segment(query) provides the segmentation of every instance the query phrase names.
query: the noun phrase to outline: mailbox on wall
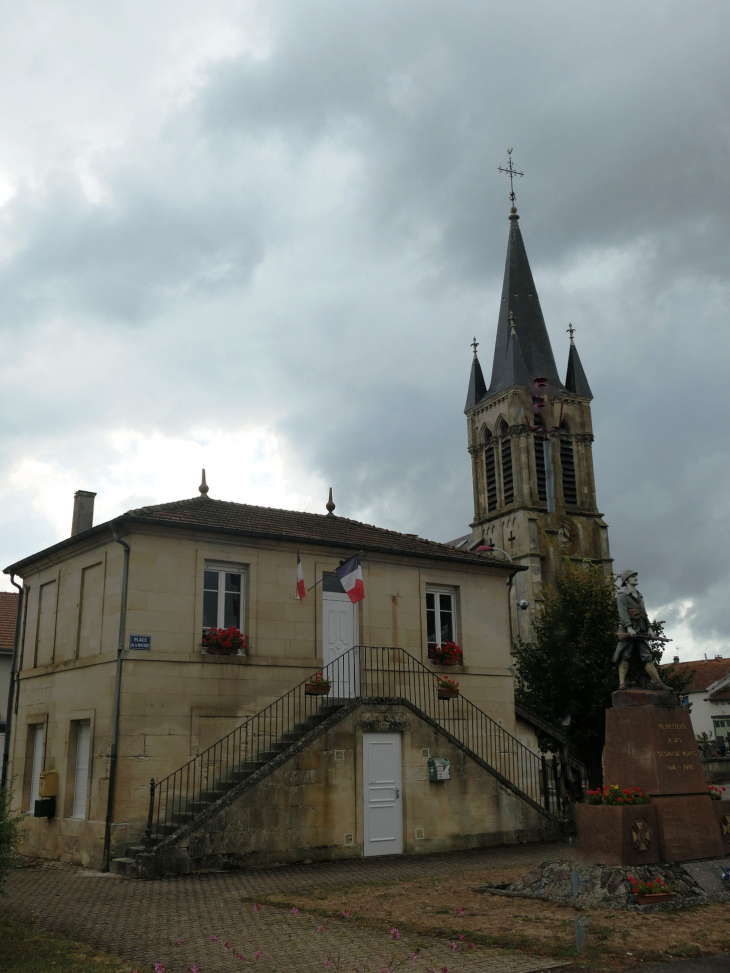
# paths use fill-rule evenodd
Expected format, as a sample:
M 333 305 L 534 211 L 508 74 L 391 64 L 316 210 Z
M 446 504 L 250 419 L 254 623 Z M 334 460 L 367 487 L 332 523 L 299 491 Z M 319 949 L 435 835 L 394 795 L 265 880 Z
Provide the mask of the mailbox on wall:
M 446 758 L 431 757 L 429 760 L 429 781 L 436 782 L 450 779 L 450 761 Z

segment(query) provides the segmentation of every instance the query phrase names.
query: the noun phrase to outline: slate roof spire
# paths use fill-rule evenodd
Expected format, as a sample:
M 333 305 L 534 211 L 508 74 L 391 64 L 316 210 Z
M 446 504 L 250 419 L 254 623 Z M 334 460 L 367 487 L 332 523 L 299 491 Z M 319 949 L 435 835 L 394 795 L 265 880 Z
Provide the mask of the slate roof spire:
M 537 377 L 544 377 L 550 385 L 562 388 L 526 252 L 518 222 L 519 218 L 516 207 L 512 206 L 509 218 L 510 224 L 506 260 L 491 379 L 486 395 L 490 396 L 505 389 L 514 384 L 515 368 L 521 372 L 518 359 L 521 355 L 526 377 L 520 384 L 529 384 Z M 510 349 L 511 341 L 509 317 L 512 313 L 516 322 L 517 332 L 516 338 L 519 349 Z
M 486 392 L 486 385 L 480 363 L 477 356 L 477 351 L 478 343 L 475 336 L 472 343 L 473 353 L 473 358 L 469 382 L 466 402 L 464 412 L 467 412 L 483 398 Z
M 573 338 L 574 329 L 571 323 L 568 329 L 570 336 L 570 344 L 568 362 L 565 383 L 565 387 L 567 391 L 580 396 L 592 399 L 592 392 L 589 385 Z

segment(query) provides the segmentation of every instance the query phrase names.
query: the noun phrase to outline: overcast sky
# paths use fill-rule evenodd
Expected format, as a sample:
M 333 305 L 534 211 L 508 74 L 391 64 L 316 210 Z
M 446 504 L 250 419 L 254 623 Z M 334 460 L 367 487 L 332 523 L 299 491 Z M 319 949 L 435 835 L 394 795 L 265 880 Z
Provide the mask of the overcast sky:
M 513 145 L 521 225 L 560 372 L 565 372 L 569 320 L 592 388 L 598 501 L 608 523 L 616 570 L 637 567 L 650 614 L 665 618 L 684 659 L 730 649 L 730 545 L 728 413 L 730 366 L 730 61 L 728 0 L 611 3 L 465 0 L 238 0 L 127 0 L 106 6 L 89 0 L 37 0 L 0 10 L 0 502 L 0 560 L 3 566 L 69 535 L 74 490 L 97 490 L 96 522 L 137 506 L 194 496 L 204 465 L 213 497 L 323 512 L 330 484 L 339 514 L 442 541 L 466 532 L 473 510 L 464 405 L 474 333 L 489 375 L 508 228 L 508 182 L 497 170 Z

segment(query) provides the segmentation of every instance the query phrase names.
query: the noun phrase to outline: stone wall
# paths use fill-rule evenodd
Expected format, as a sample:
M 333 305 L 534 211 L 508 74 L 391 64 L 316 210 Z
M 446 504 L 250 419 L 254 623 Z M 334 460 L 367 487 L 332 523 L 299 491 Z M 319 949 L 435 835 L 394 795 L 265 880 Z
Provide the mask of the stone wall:
M 218 814 L 160 856 L 159 867 L 167 872 L 194 871 L 308 860 L 330 860 L 363 856 L 363 799 L 362 732 L 398 732 L 402 734 L 404 854 L 416 854 L 556 838 L 555 824 L 504 786 L 481 765 L 410 709 L 401 705 L 361 704 L 334 726 L 326 730 L 251 789 L 242 785 L 226 797 Z M 451 764 L 451 781 L 429 782 L 428 756 L 447 757 Z

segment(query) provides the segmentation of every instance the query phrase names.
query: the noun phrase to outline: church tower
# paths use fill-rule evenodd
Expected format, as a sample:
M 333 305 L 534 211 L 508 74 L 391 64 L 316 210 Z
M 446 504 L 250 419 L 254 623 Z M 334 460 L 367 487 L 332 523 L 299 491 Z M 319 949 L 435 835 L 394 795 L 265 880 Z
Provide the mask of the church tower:
M 475 549 L 484 545 L 500 548 L 529 569 L 515 576 L 515 592 L 511 599 L 513 634 L 529 635 L 536 605 L 540 602 L 542 585 L 553 580 L 562 567 L 564 556 L 579 562 L 586 559 L 603 564 L 605 572 L 611 571 L 607 526 L 597 508 L 592 458 L 591 390 L 574 341 L 572 324 L 568 329 L 570 336 L 565 382 L 560 380 L 519 226 L 519 217 L 513 204 L 510 215 L 508 245 L 491 376 L 488 388 L 477 355 L 476 338 L 465 410 L 473 474 L 474 516 L 470 534 L 454 543 Z M 525 600 L 528 608 L 520 612 L 516 603 Z

